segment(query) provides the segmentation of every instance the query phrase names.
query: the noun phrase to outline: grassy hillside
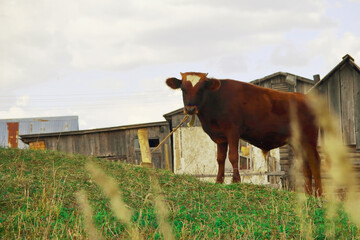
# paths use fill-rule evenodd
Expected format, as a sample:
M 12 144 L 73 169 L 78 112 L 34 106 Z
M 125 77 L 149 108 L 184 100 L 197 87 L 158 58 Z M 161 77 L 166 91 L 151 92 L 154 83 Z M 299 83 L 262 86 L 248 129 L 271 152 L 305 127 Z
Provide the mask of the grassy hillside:
M 84 221 L 76 200 L 76 193 L 80 190 L 85 190 L 93 212 L 93 221 L 96 227 L 106 239 L 128 239 L 129 235 L 124 224 L 117 220 L 110 208 L 110 202 L 83 166 L 90 160 L 94 161 L 109 175 L 116 179 L 116 183 L 121 191 L 127 208 L 132 211 L 131 220 L 144 239 L 162 239 L 154 205 L 154 190 L 149 181 L 157 179 L 166 203 L 163 207 L 169 210 L 169 223 L 176 239 L 286 239 L 293 238 L 298 239 L 308 237 L 322 239 L 328 236 L 338 239 L 359 239 L 358 231 L 341 209 L 333 220 L 325 220 L 327 204 L 312 198 L 305 200 L 304 204 L 299 204 L 296 194 L 260 186 L 245 184 L 221 185 L 202 182 L 190 176 L 175 175 L 168 171 L 148 169 L 130 165 L 80 156 L 71 156 L 55 152 L 24 150 L 0 149 L 0 235 L 2 239 L 38 239 L 42 238 L 73 239 L 87 239 L 88 235 L 83 226 Z

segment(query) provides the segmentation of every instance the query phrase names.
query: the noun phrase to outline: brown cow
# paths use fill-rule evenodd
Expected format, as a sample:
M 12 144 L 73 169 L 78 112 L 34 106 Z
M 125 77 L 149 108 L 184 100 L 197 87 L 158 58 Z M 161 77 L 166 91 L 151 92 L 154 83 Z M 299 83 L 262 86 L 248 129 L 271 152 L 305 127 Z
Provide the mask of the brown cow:
M 307 104 L 305 95 L 298 93 L 288 93 L 262 87 L 243 82 L 228 79 L 220 80 L 213 78 L 207 78 L 207 74 L 194 72 L 181 73 L 182 80 L 175 78 L 168 78 L 165 84 L 174 89 L 181 88 L 183 94 L 184 112 L 191 115 L 197 114 L 203 129 L 217 145 L 217 157 L 218 167 L 217 183 L 224 183 L 224 165 L 227 152 L 229 147 L 229 159 L 233 168 L 233 182 L 241 182 L 238 167 L 238 144 L 240 138 L 261 149 L 266 153 L 272 149 L 277 148 L 289 142 L 291 138 L 290 113 L 290 102 L 294 103 L 300 130 L 300 142 L 303 148 L 306 158 L 303 162 L 303 171 L 305 178 L 305 189 L 307 193 L 312 194 L 312 176 L 315 180 L 315 194 L 320 196 L 322 192 L 320 173 L 320 158 L 317 150 L 318 128 L 315 122 L 315 117 Z

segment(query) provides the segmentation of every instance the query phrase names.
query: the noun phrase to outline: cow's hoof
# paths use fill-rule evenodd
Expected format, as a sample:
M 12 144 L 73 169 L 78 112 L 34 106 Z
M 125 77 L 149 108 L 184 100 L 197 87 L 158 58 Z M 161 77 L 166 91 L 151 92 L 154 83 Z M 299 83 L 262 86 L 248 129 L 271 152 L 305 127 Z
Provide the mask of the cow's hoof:
M 232 183 L 240 183 L 241 181 L 241 179 L 239 178 L 233 178 Z
M 221 179 L 217 179 L 216 182 L 216 183 L 221 184 L 225 183 L 224 182 L 224 179 L 222 178 Z

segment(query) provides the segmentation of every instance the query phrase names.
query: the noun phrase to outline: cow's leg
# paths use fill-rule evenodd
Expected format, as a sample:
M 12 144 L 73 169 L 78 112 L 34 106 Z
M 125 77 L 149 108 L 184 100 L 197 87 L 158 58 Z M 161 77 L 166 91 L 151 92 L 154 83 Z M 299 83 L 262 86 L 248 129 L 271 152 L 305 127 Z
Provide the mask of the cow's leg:
M 315 196 L 320 196 L 322 195 L 322 191 L 321 172 L 321 168 L 320 170 L 321 164 L 321 160 L 318 152 L 315 145 L 315 147 L 310 148 L 307 155 L 308 155 L 309 166 L 311 170 L 312 176 L 314 177 L 315 185 Z
M 312 193 L 312 174 L 310 166 L 306 159 L 304 159 L 303 162 L 303 166 L 304 182 L 305 192 L 309 195 L 313 194 Z
M 308 152 L 306 147 L 300 149 L 295 147 L 291 144 L 292 149 L 296 159 L 299 161 L 301 160 L 303 176 L 304 178 L 304 186 L 306 194 L 311 195 L 312 193 L 312 172 L 309 164 L 308 157 Z M 301 186 L 298 186 L 299 181 L 296 181 L 296 178 L 298 178 L 302 176 L 296 174 L 294 170 L 299 171 L 301 170 L 296 168 L 297 166 L 296 162 L 292 167 L 296 169 L 291 170 L 295 176 L 292 176 L 295 184 L 296 188 Z M 301 145 L 304 146 L 306 145 Z
M 232 165 L 233 171 L 233 183 L 239 182 L 241 181 L 239 171 L 239 163 L 238 165 L 239 158 L 238 147 L 239 139 L 234 139 L 231 141 L 229 141 L 229 159 Z
M 217 156 L 218 168 L 218 172 L 216 182 L 218 183 L 222 183 L 224 182 L 225 164 L 226 157 L 228 148 L 228 143 L 226 142 L 224 143 L 218 143 L 217 146 Z

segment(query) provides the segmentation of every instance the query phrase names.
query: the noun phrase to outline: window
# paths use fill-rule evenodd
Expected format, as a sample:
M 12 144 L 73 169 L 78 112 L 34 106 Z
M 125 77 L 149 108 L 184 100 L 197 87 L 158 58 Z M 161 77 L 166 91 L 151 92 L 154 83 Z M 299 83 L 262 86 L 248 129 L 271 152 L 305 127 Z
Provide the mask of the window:
M 239 145 L 239 154 L 240 166 L 240 170 L 248 170 L 252 169 L 251 158 L 250 150 L 250 146 L 246 141 L 240 140 Z
M 154 148 L 158 146 L 159 144 L 159 139 L 149 139 L 149 144 L 150 148 Z
M 240 170 L 250 170 L 251 167 L 250 158 L 248 158 L 240 156 Z
M 148 139 L 149 143 L 150 148 L 154 148 L 158 146 L 160 142 L 158 138 L 154 139 L 150 139 L 149 140 Z M 137 137 L 135 140 L 134 138 L 134 148 L 136 149 L 140 149 L 139 139 L 138 141 Z

